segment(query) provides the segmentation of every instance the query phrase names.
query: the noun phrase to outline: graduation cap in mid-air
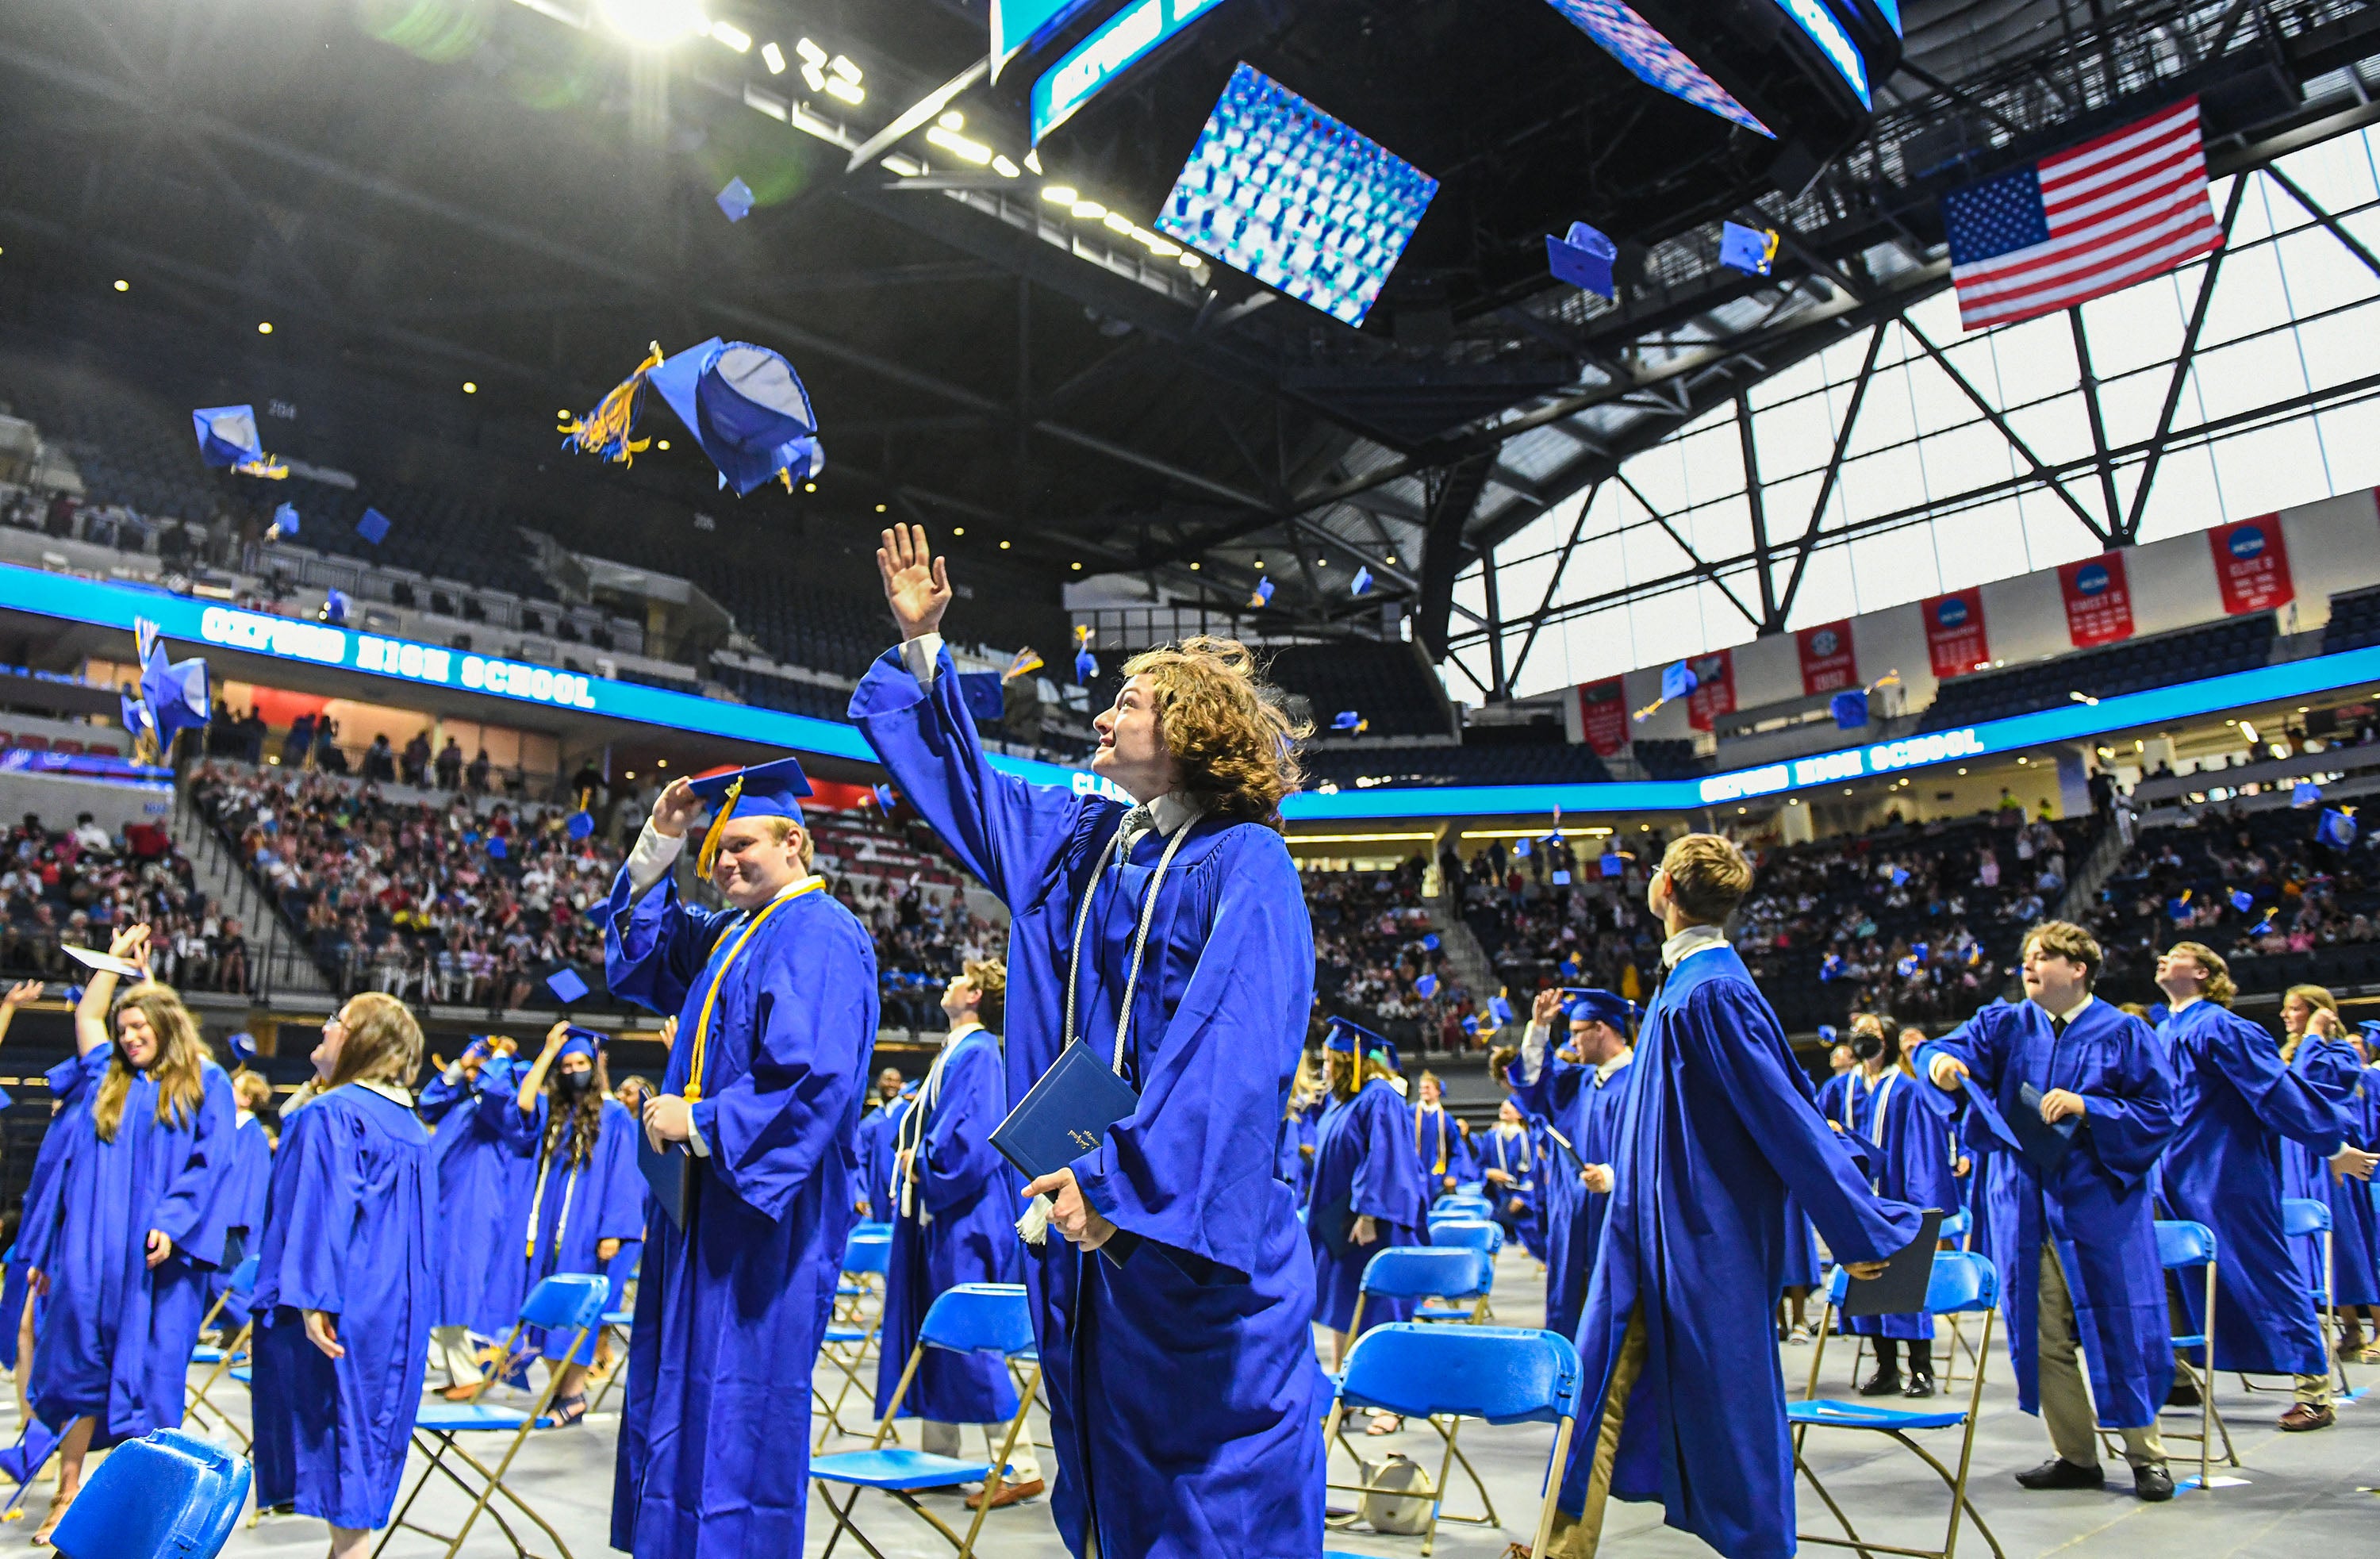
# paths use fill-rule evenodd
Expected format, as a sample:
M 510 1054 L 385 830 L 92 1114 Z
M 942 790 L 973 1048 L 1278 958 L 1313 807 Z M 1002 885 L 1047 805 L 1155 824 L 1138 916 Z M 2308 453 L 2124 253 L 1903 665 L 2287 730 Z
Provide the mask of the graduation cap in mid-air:
M 393 527 L 388 518 L 376 508 L 368 506 L 363 515 L 355 524 L 355 530 L 370 543 L 377 546 L 384 541 Z
M 507 843 L 503 836 L 492 833 L 486 838 L 486 850 L 491 859 L 501 860 L 508 858 L 509 851 Z
M 1351 595 L 1361 596 L 1368 592 L 1374 581 L 1374 578 L 1368 566 L 1359 566 L 1352 583 Z
M 1038 652 L 1028 647 L 1016 652 L 1006 670 L 1001 675 L 1003 682 L 1043 669 L 1044 663 Z
M 2354 815 L 2355 808 L 2325 809 L 2318 821 L 2315 833 L 2319 841 L 2335 848 L 2344 849 L 2351 846 L 2358 837 L 2359 826 Z
M 1247 604 L 1250 609 L 1258 609 L 1267 605 L 1274 594 L 1275 583 L 1269 579 L 1259 579 L 1249 598 Z
M 1869 703 L 1867 691 L 1855 688 L 1836 693 L 1829 701 L 1829 711 L 1840 729 L 1849 730 L 1864 727 L 1869 723 Z
M 1617 298 L 1613 270 L 1617 255 L 1616 244 L 1606 235 L 1583 221 L 1572 223 L 1565 237 L 1548 236 L 1546 240 L 1548 267 L 1554 278 L 1609 299 Z
M 1368 722 L 1356 711 L 1349 710 L 1338 713 L 1333 718 L 1332 726 L 1337 730 L 1353 732 L 1360 734 L 1367 728 Z
M 1654 702 L 1634 713 L 1633 718 L 1640 722 L 1648 718 L 1666 703 L 1690 696 L 1699 687 L 1699 680 L 1687 662 L 1682 660 L 1663 668 L 1660 694 Z
M 756 203 L 754 193 L 746 182 L 739 177 L 733 177 L 715 197 L 715 201 L 731 223 L 739 222 L 750 213 Z
M 1817 977 L 1821 982 L 1829 982 L 1840 977 L 1844 968 L 1844 961 L 1840 954 L 1829 953 L 1822 961 Z
M 351 611 L 351 599 L 346 592 L 335 588 L 327 590 L 324 603 L 318 615 L 318 620 L 333 626 L 345 626 Z
M 137 739 L 145 735 L 153 740 L 155 734 L 155 726 L 145 703 L 135 692 L 120 693 L 121 719 L 127 733 Z
M 1750 227 L 1731 222 L 1723 222 L 1718 259 L 1722 264 L 1756 276 L 1769 276 L 1780 239 L 1777 231 Z
M 212 711 L 207 667 L 201 657 L 171 664 L 167 661 L 161 633 L 155 624 L 136 618 L 136 637 L 142 657 L 140 694 L 161 755 L 169 753 L 176 736 L 183 730 L 201 728 L 210 723 Z
M 2234 908 L 2241 913 L 2245 913 L 2253 907 L 2254 900 L 2252 895 L 2244 889 L 2236 889 L 2229 895 L 2229 901 Z
M 1828 1024 L 1819 1024 L 1816 1029 L 1816 1034 L 1821 1046 L 1830 1049 L 1840 1041 L 1840 1030 L 1836 1026 Z
M 1425 973 L 1415 980 L 1414 987 L 1416 994 L 1425 999 L 1432 998 L 1437 993 L 1439 982 L 1438 977 L 1431 973 Z
M 1514 1021 L 1515 1012 L 1506 993 L 1500 992 L 1488 1002 L 1489 1016 L 1500 1025 Z
M 253 1035 L 244 1029 L 227 1036 L 226 1044 L 233 1056 L 243 1064 L 253 1060 L 259 1052 Z
M 783 815 L 800 825 L 804 820 L 798 798 L 814 793 L 796 758 L 789 756 L 741 770 L 725 770 L 691 780 L 693 792 L 713 809 L 714 816 L 699 850 L 697 868 L 708 878 L 716 858 L 721 832 L 730 819 Z
M 722 485 L 743 496 L 771 480 L 782 480 L 789 492 L 795 482 L 813 479 L 825 469 L 816 414 L 807 390 L 787 359 L 768 347 L 714 337 L 641 371 L 718 469 Z
M 2324 798 L 2320 786 L 2312 781 L 2300 781 L 2294 786 L 2291 795 L 2292 806 L 2298 808 L 2310 808 L 2319 804 Z
M 561 1005 L 566 1006 L 585 998 L 591 989 L 576 969 L 565 965 L 548 975 L 543 983 Z
M 252 406 L 237 405 L 197 409 L 192 412 L 195 432 L 203 463 L 212 468 L 232 469 L 250 475 L 277 479 L 287 477 L 287 467 L 272 459 L 262 449 Z
M 1077 624 L 1074 630 L 1076 651 L 1074 660 L 1074 672 L 1077 685 L 1086 685 L 1099 675 L 1099 664 L 1090 648 L 1094 631 L 1090 626 Z
M 264 538 L 268 542 L 300 534 L 300 514 L 294 505 L 285 502 L 277 505 Z
M 897 804 L 897 795 L 889 784 L 879 784 L 871 786 L 871 794 L 882 813 L 889 817 Z
M 1441 945 L 1441 938 L 1437 932 L 1431 932 L 1425 935 L 1421 940 L 1421 945 L 1427 951 L 1437 951 Z

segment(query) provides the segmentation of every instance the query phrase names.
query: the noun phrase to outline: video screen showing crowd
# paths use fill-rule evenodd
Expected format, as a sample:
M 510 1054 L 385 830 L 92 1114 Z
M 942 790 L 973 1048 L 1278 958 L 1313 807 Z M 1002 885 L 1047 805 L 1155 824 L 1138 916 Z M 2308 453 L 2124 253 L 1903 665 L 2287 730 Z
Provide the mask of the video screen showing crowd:
M 2164 952 L 2155 1021 L 2093 996 L 2101 950 L 2079 926 L 2040 923 L 2022 941 L 2022 992 L 1941 1035 L 1859 1017 L 1816 1085 L 1723 930 L 1755 880 L 1743 851 L 1714 834 L 1671 840 L 1646 888 L 1662 973 L 1642 1005 L 1600 989 L 1536 992 L 1489 1059 L 1503 1093 L 1494 1126 L 1472 1129 L 1379 1034 L 1315 1014 L 1313 935 L 1278 809 L 1298 784 L 1297 729 L 1242 645 L 1198 639 L 1134 657 L 1090 764 L 1123 798 L 1024 783 L 986 756 L 940 629 L 952 584 L 920 529 L 886 530 L 879 564 L 900 639 L 861 679 L 850 709 L 902 793 L 1013 917 L 1007 957 L 970 960 L 941 997 L 950 1031 L 922 1078 L 872 1069 L 878 995 L 872 939 L 816 873 L 795 760 L 674 782 L 657 798 L 602 911 L 609 988 L 666 1018 L 662 1078 L 613 1079 L 601 1034 L 559 1022 L 534 1046 L 483 1039 L 447 1063 L 395 997 L 358 995 L 322 1026 L 311 1082 L 274 1113 L 261 1078 L 219 1067 L 176 993 L 148 976 L 145 927 L 95 954 L 6 1273 L 18 1388 L 62 1458 L 43 1539 L 75 1501 L 90 1454 L 181 1422 L 193 1351 L 249 1327 L 258 1504 L 327 1522 L 334 1559 L 362 1554 L 395 1513 L 421 1397 L 460 1405 L 539 1375 L 555 1425 L 583 1419 L 594 1373 L 618 1376 L 610 1541 L 641 1559 L 801 1552 L 811 1525 L 813 1381 L 855 1229 L 878 1224 L 887 1249 L 872 1416 L 917 1419 L 924 1451 L 983 1469 L 978 1510 L 1042 1500 L 1074 1555 L 1319 1554 L 1332 1370 L 1415 1302 L 1365 1290 L 1375 1257 L 1450 1237 L 1441 1205 L 1465 1207 L 1546 1265 L 1546 1327 L 1575 1346 L 1584 1387 L 1552 1512 L 1526 1553 L 1595 1554 L 1611 1499 L 1660 1503 L 1667 1521 L 1731 1557 L 1793 1552 L 1794 1472 L 1780 1346 L 1807 1343 L 1825 1257 L 1880 1295 L 1914 1278 L 1918 1300 L 1842 1322 L 1873 1348 L 1866 1396 L 1936 1394 L 1925 1283 L 1944 1214 L 1996 1275 L 2021 1408 L 2042 1419 L 2052 1456 L 2015 1480 L 2026 1490 L 2101 1486 L 2100 1431 L 2114 1433 L 2143 1500 L 2174 1496 L 2157 1412 L 2212 1369 L 2294 1378 L 2283 1430 L 2324 1429 L 2336 1413 L 2310 1241 L 2288 1232 L 2285 1198 L 2325 1204 L 2345 1347 L 2380 1349 L 2380 1253 L 2367 1187 L 2380 1130 L 2371 1044 L 2315 987 L 2288 993 L 2282 1039 L 2236 1015 L 2225 960 L 2189 941 Z M 1047 1467 L 1015 1428 L 1024 1394 L 999 1353 L 917 1348 L 938 1299 L 989 1284 L 1024 1308 L 1054 1451 Z M 2197 1306 L 2203 1275 L 2161 1261 L 2157 1219 L 2204 1224 L 2221 1256 L 2224 1322 L 2199 1372 L 2177 1382 L 2169 1295 Z M 585 1327 L 511 1334 L 528 1297 L 557 1277 L 634 1297 L 625 1350 L 606 1358 Z

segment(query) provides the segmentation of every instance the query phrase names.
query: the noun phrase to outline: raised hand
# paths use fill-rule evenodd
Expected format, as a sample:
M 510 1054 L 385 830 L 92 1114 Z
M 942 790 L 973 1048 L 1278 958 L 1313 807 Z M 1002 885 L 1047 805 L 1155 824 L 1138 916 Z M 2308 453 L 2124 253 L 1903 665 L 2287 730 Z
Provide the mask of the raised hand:
M 938 630 L 953 594 L 946 574 L 946 560 L 932 554 L 923 526 L 897 524 L 882 532 L 877 557 L 888 603 L 905 641 Z
M 41 998 L 43 992 L 43 982 L 37 979 L 18 982 L 10 987 L 4 995 L 0 995 L 0 1003 L 12 1009 Z
M 656 797 L 650 813 L 650 820 L 657 833 L 668 837 L 683 837 L 703 808 L 703 803 L 694 791 L 690 778 L 682 776 L 669 783 Z
M 1536 1025 L 1550 1026 L 1553 1018 L 1560 1010 L 1565 998 L 1559 988 L 1549 988 L 1539 992 L 1533 1000 L 1532 1019 Z

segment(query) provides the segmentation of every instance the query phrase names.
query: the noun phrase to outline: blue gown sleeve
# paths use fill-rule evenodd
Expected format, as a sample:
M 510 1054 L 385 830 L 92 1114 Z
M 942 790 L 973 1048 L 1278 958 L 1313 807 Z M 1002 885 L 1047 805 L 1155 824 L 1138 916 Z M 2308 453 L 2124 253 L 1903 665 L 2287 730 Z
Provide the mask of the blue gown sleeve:
M 2006 1065 L 2014 1006 L 2002 1003 L 1985 1006 L 1947 1035 L 1929 1042 L 1920 1053 L 1918 1098 L 1939 1116 L 1953 1125 L 1962 1138 L 1971 1142 L 1989 1142 L 2014 1151 L 2022 1151 L 1988 1105 L 1978 1111 L 1975 1101 L 1996 1099 L 2002 1067 Z M 1931 1081 L 1931 1068 L 1936 1056 L 1949 1055 L 1967 1066 L 1969 1074 L 1957 1090 L 1945 1090 Z
M 1402 1105 L 1392 1091 L 1367 1086 L 1355 1103 L 1359 1117 L 1350 1125 L 1363 1129 L 1365 1148 L 1355 1165 L 1350 1189 L 1350 1205 L 1353 1215 L 1373 1217 L 1384 1223 L 1412 1224 L 1416 1171 L 1412 1159 L 1412 1112 Z
M 918 1194 L 927 1211 L 940 1216 L 953 1209 L 971 1204 L 987 1189 L 1014 1174 L 990 1139 L 1005 1113 L 1004 1068 L 999 1053 L 988 1044 L 969 1044 L 959 1056 L 957 1067 L 946 1066 L 938 1101 L 925 1123 L 926 1173 L 919 1178 Z
M 674 876 L 665 876 L 638 897 L 625 864 L 617 872 L 604 912 L 605 979 L 613 994 L 664 1016 L 677 1015 L 708 960 L 722 922 L 734 917 L 735 911 L 710 911 L 683 903 Z
M 1135 1038 L 1133 1044 L 1144 1058 L 1139 1103 L 1132 1116 L 1111 1127 L 1105 1143 L 1072 1163 L 1080 1190 L 1099 1214 L 1145 1239 L 1195 1254 L 1235 1273 L 1251 1273 L 1275 1206 L 1269 1189 L 1276 1132 L 1310 1012 L 1315 963 L 1311 928 L 1295 868 L 1278 834 L 1246 824 L 1238 842 L 1212 860 L 1220 883 L 1213 913 L 1205 928 L 1176 916 L 1177 933 L 1206 939 L 1164 1035 Z M 1409 1128 L 1393 1161 L 1413 1175 Z M 1149 967 L 1162 968 L 1152 947 Z
M 755 994 L 755 1045 L 749 1070 L 693 1105 L 693 1123 L 710 1150 L 707 1163 L 725 1187 L 767 1218 L 781 1218 L 807 1179 L 841 1149 L 836 1137 L 856 1112 L 856 1095 L 877 1033 L 874 950 L 855 920 L 828 921 L 824 934 L 776 937 L 765 951 Z
M 991 767 L 964 701 L 954 662 L 946 648 L 938 652 L 937 675 L 929 688 L 909 671 L 896 647 L 877 659 L 855 691 L 847 711 L 889 768 L 903 798 L 916 807 L 965 866 L 1014 911 L 1038 894 L 1050 858 L 1069 835 L 1085 803 L 1069 790 L 1029 783 Z
M 1884 1260 L 1907 1246 L 1921 1227 L 1916 1208 L 1877 1197 L 1860 1165 L 1837 1144 L 1835 1132 L 1816 1109 L 1806 1077 L 1791 1060 L 1791 1047 L 1766 1005 L 1746 997 L 1739 984 L 1713 982 L 1694 990 L 1670 1019 L 1669 1029 L 1699 1072 L 1714 1079 L 1763 1156 L 1779 1174 L 1840 1262 Z
M 469 1079 L 455 1084 L 447 1083 L 444 1073 L 435 1074 L 419 1092 L 416 1102 L 417 1114 L 426 1125 L 436 1127 L 460 1102 L 469 1096 Z
M 2279 1056 L 2277 1045 L 2267 1029 L 2225 1010 L 2219 1020 L 2224 1030 L 2218 1052 L 2221 1071 L 2268 1130 L 2305 1145 L 2325 1160 L 2335 1155 L 2348 1139 L 2350 1108 L 2330 1099 L 2290 1072 Z
M 2294 1069 L 2309 1086 L 2332 1102 L 2343 1102 L 2352 1097 L 2362 1078 L 2361 1062 L 2350 1047 L 2343 1043 L 2329 1043 L 2310 1037 L 2301 1041 L 2301 1046 L 2312 1046 Z
M 275 1164 L 266 1229 L 258 1252 L 260 1266 L 256 1291 L 261 1301 L 335 1314 L 345 1311 L 351 1241 L 360 1212 L 360 1180 L 355 1163 L 356 1125 L 342 1109 L 308 1108 L 290 1116 Z
M 507 1096 L 483 1102 L 482 1108 L 492 1110 L 495 1139 L 516 1151 L 533 1153 L 542 1150 L 549 1107 L 548 1096 L 541 1091 L 534 1098 L 532 1110 L 523 1111 L 517 1103 L 517 1083 Z
M 637 1163 L 636 1135 L 642 1128 L 626 1107 L 612 1101 L 604 1106 L 602 1125 L 593 1154 L 602 1194 L 595 1226 L 596 1239 L 640 1240 L 645 1234 L 644 1207 L 646 1187 Z
M 2150 1175 L 2179 1127 L 2174 1106 L 2178 1087 L 2165 1044 L 2140 1020 L 2118 1014 L 2127 1031 L 2123 1065 L 2108 1080 L 2115 1086 L 2084 1092 L 2086 1107 L 2079 1135 L 2087 1135 L 2100 1165 L 2129 1189 Z
M 236 1109 L 226 1075 L 211 1066 L 205 1071 L 201 1101 L 196 1111 L 190 1149 L 170 1179 L 153 1212 L 151 1226 L 169 1237 L 177 1250 L 204 1264 L 217 1265 L 222 1259 L 226 1211 L 220 1192 L 235 1156 Z
M 1535 1082 L 1524 1081 L 1525 1070 L 1518 1058 L 1509 1065 L 1506 1077 L 1519 1107 L 1549 1122 L 1559 1122 L 1572 1106 L 1582 1090 L 1592 1080 L 1592 1068 L 1560 1059 L 1552 1053 L 1558 1041 L 1549 1040 L 1548 1052 Z

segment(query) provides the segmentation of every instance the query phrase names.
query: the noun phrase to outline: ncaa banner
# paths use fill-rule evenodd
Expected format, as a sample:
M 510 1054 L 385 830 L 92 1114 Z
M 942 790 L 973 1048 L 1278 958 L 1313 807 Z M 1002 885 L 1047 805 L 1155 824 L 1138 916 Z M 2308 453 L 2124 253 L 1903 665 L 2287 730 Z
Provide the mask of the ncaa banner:
M 2225 611 L 2231 615 L 2261 612 L 2289 603 L 2295 594 L 2279 514 L 2273 514 L 2212 529 L 2207 534 Z
M 1931 670 L 1937 682 L 1969 673 L 1989 663 L 1990 653 L 1981 589 L 1970 588 L 1925 599 L 1922 603 Z
M 2058 569 L 2071 645 L 2080 650 L 2131 638 L 2134 627 L 2123 555 L 2113 551 L 2096 557 L 2063 565 Z
M 1692 730 L 1712 731 L 1716 717 L 1734 713 L 1737 706 L 1732 667 L 1731 649 L 1724 649 L 1688 659 L 1688 664 L 1697 678 L 1697 686 L 1688 698 L 1688 721 Z
M 1603 682 L 1578 685 L 1576 688 L 1579 737 L 1599 757 L 1613 757 L 1628 745 L 1629 737 L 1629 714 L 1623 683 L 1617 678 Z
M 1851 623 L 1847 619 L 1798 630 L 1797 638 L 1802 676 L 1805 696 L 1831 692 L 1858 685 Z

